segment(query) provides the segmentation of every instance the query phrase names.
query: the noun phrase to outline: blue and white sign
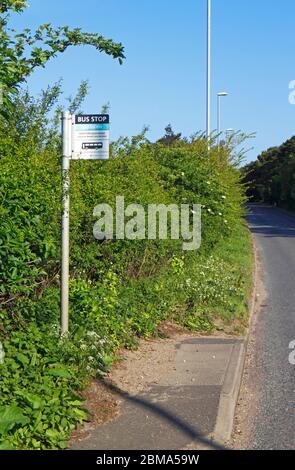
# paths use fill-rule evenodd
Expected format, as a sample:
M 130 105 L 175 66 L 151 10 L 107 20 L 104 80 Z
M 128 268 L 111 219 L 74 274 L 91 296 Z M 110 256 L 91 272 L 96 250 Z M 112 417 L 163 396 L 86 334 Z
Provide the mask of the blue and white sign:
M 72 118 L 72 159 L 77 160 L 79 159 L 84 160 L 105 160 L 109 158 L 109 140 L 110 120 L 108 114 L 95 114 L 91 115 L 74 115 Z

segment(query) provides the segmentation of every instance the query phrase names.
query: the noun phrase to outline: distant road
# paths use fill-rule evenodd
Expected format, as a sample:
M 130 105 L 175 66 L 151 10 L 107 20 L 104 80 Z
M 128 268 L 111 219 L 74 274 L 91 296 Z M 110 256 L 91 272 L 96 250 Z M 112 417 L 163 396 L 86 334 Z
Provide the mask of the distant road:
M 257 240 L 264 272 L 264 281 L 267 294 L 266 300 L 263 304 L 256 329 L 255 350 L 249 367 L 254 369 L 247 374 L 257 380 L 258 399 L 252 425 L 249 447 L 253 449 L 295 449 L 295 365 L 289 364 L 289 343 L 295 339 L 295 217 L 275 208 L 262 206 L 250 206 L 248 219 L 251 230 Z M 249 413 L 251 406 L 251 400 L 249 400 Z

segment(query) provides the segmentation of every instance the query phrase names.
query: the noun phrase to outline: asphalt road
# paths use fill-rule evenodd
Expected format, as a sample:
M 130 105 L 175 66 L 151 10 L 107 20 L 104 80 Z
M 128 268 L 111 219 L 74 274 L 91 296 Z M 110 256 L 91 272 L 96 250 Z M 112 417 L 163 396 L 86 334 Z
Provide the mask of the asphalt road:
M 256 449 L 295 449 L 295 365 L 290 364 L 289 359 L 290 352 L 289 347 L 291 341 L 295 339 L 295 217 L 273 207 L 261 206 L 250 206 L 248 218 L 252 232 L 257 241 L 262 263 L 264 283 L 267 295 L 258 319 L 258 325 L 256 329 L 256 342 L 255 353 L 250 367 L 255 368 L 257 384 L 258 395 L 250 437 L 249 448 Z M 249 400 L 249 413 L 251 406 L 251 400 Z

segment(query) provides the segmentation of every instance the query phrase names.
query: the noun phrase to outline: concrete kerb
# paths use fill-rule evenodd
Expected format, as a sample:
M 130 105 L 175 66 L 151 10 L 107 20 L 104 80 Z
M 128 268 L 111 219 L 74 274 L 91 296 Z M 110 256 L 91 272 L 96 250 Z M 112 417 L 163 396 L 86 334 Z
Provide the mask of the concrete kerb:
M 257 290 L 258 266 L 258 249 L 254 238 L 252 235 L 252 241 L 254 254 L 253 279 L 254 283 L 249 304 L 249 327 L 246 336 L 235 344 L 232 351 L 222 389 L 220 397 L 218 412 L 214 433 L 214 440 L 221 443 L 227 443 L 230 439 L 232 434 L 235 412 L 242 380 L 248 344 L 250 335 L 251 327 L 253 321 L 256 304 Z

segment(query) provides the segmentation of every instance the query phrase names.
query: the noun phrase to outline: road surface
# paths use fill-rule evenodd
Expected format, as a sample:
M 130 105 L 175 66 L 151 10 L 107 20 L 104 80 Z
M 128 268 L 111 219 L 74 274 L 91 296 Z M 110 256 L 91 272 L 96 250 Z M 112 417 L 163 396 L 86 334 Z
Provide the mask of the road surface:
M 266 296 L 260 308 L 252 334 L 245 373 L 245 378 L 241 393 L 240 409 L 238 406 L 236 430 L 241 435 L 237 438 L 238 448 L 259 449 L 295 449 L 295 365 L 290 364 L 289 359 L 290 352 L 289 347 L 291 341 L 295 339 L 295 217 L 277 208 L 262 206 L 250 206 L 248 219 L 257 243 L 262 266 L 263 280 Z

